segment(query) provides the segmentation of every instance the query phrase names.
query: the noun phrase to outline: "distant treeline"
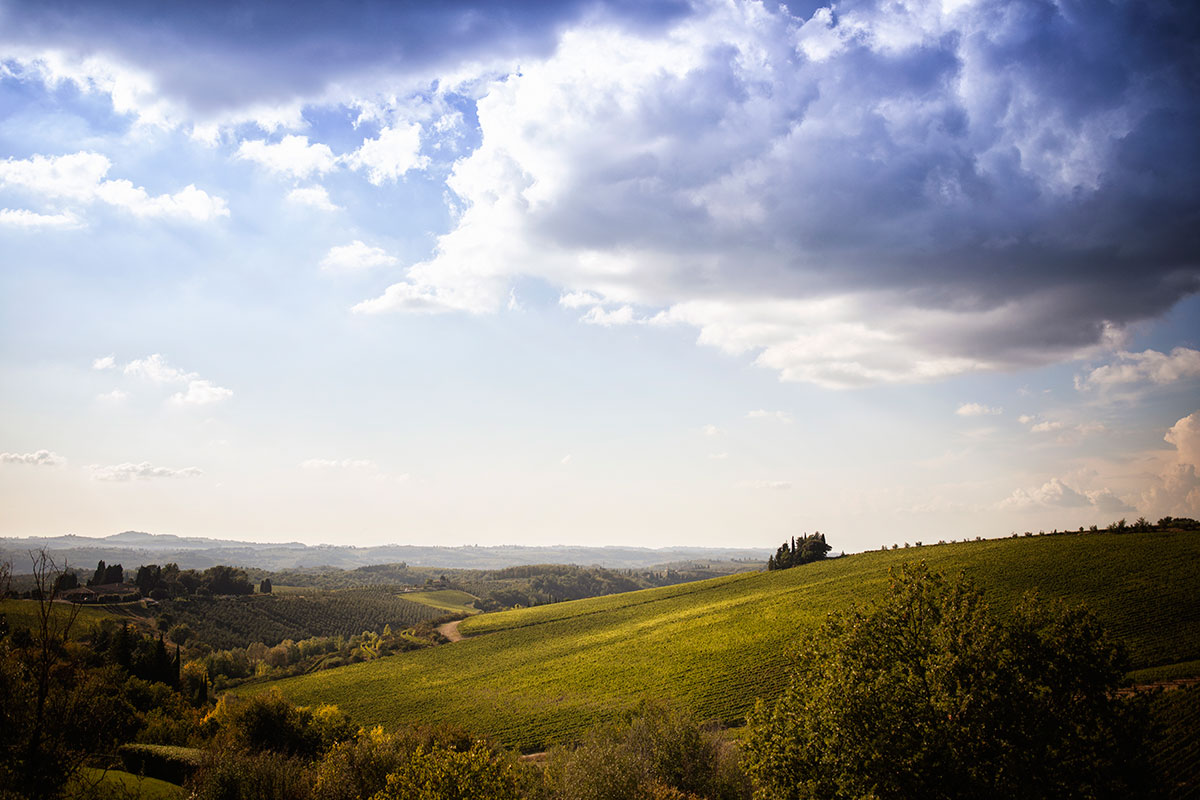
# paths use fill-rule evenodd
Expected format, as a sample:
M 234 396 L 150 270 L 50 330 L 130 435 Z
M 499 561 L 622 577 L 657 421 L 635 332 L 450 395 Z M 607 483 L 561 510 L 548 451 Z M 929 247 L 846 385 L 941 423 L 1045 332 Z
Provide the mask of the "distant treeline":
M 107 564 L 101 560 L 90 578 L 86 578 L 86 587 L 81 586 L 79 579 L 81 571 L 77 569 L 65 569 L 57 575 L 53 589 L 59 595 L 76 602 L 114 602 L 139 599 L 144 596 L 156 600 L 195 596 L 228 595 L 246 595 L 255 592 L 255 587 L 244 569 L 220 565 L 203 570 L 181 569 L 174 562 L 163 565 L 152 564 L 139 566 L 130 582 L 128 574 L 121 564 Z M 270 592 L 270 580 L 261 586 L 264 592 Z M 31 597 L 33 590 L 27 589 L 22 596 Z
M 616 569 L 555 564 L 513 566 L 494 570 L 446 569 L 410 566 L 404 563 L 369 566 L 348 570 L 330 568 L 275 571 L 271 573 L 251 571 L 252 576 L 269 577 L 276 586 L 311 587 L 329 590 L 373 586 L 391 586 L 402 585 L 460 589 L 481 598 L 475 605 L 485 611 L 521 606 L 525 607 L 695 581 L 760 568 L 762 562 L 719 562 L 679 564 L 655 569 Z

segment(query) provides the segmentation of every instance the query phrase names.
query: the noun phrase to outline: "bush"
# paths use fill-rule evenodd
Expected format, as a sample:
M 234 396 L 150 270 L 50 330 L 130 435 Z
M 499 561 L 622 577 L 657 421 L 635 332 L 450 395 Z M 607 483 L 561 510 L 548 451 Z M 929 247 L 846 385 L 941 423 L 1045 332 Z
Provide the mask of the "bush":
M 465 750 L 439 745 L 427 750 L 421 747 L 396 771 L 388 775 L 386 787 L 374 796 L 371 800 L 477 800 L 484 798 L 491 800 L 520 800 L 524 796 L 523 787 L 530 779 L 512 754 L 495 751 L 484 743 L 478 741 Z
M 759 798 L 979 798 L 1122 797 L 1145 796 L 1144 771 L 1138 761 L 1140 728 L 1114 696 L 1126 666 L 1120 650 L 1087 612 L 1028 598 L 1008 617 L 992 611 L 978 591 L 961 579 L 953 584 L 921 566 L 894 575 L 889 595 L 872 609 L 831 616 L 818 634 L 803 640 L 788 688 L 773 707 L 760 702 L 753 714 L 744 759 Z
M 308 762 L 304 759 L 277 752 L 248 752 L 232 746 L 208 751 L 200 768 L 186 784 L 189 800 L 308 800 L 311 796 L 311 779 Z
M 702 728 L 690 715 L 661 703 L 647 701 L 633 714 L 618 723 L 593 729 L 581 745 L 571 750 L 557 750 L 552 754 L 546 775 L 554 797 L 563 800 L 654 800 L 658 798 L 683 798 L 693 795 L 716 800 L 749 797 L 749 791 L 730 748 L 716 734 Z
M 353 738 L 357 731 L 346 715 L 334 706 L 324 705 L 314 709 L 294 706 L 277 691 L 273 690 L 246 698 L 223 695 L 209 717 L 220 729 L 223 740 L 233 747 L 258 752 L 275 752 L 290 756 L 315 757 L 323 754 L 337 743 Z
M 399 771 L 418 751 L 427 752 L 437 749 L 468 750 L 475 741 L 463 731 L 442 726 L 434 728 L 407 728 L 395 733 L 387 733 L 380 727 L 367 731 L 361 731 L 352 739 L 340 742 L 331 748 L 315 768 L 313 797 L 319 800 L 366 800 L 385 788 L 388 775 Z
M 145 744 L 125 744 L 119 748 L 118 753 L 127 771 L 137 775 L 156 778 L 180 785 L 194 773 L 203 761 L 203 751 L 192 748 Z

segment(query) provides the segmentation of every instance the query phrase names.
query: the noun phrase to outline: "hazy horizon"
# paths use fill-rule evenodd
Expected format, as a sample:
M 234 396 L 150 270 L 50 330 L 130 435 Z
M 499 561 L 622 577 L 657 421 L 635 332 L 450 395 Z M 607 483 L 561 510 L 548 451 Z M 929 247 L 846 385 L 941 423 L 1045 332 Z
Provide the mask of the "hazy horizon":
M 1181 4 L 1115 4 L 1086 8 L 1050 0 L 960 0 L 773 3 L 663 0 L 408 4 L 211 3 L 204 6 L 0 2 L 0 536 L 105 535 L 129 529 L 193 536 L 357 543 L 774 547 L 786 537 L 820 529 L 838 551 L 1103 524 L 1122 517 L 1200 516 L 1200 101 L 1195 94 L 1197 9 Z

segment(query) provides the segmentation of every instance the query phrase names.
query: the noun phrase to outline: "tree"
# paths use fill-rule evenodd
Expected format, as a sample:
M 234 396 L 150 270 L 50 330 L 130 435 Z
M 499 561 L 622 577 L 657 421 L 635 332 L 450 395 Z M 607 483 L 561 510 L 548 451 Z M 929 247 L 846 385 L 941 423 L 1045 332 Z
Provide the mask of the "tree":
M 259 592 L 262 594 L 271 594 L 273 589 L 270 578 L 265 577 L 260 581 Z
M 167 636 L 170 640 L 178 645 L 184 645 L 193 638 L 193 632 L 189 625 L 185 623 L 179 623 L 169 628 L 167 632 Z
M 810 536 L 805 536 L 798 540 L 794 537 L 782 544 L 774 555 L 768 558 L 768 570 L 784 569 L 824 559 L 832 547 L 827 544 L 823 534 L 817 532 Z
M 988 607 L 981 592 L 962 579 L 952 582 L 920 565 L 893 575 L 889 594 L 874 607 L 831 616 L 817 634 L 802 640 L 787 690 L 773 706 L 760 702 L 753 713 L 744 759 L 759 798 L 1028 798 L 1145 796 L 1137 743 L 1142 729 L 1115 694 L 1126 670 L 1122 652 L 1103 632 L 1090 612 L 1028 597 L 1008 616 Z
M 77 645 L 71 641 L 71 633 L 79 613 L 79 606 L 54 602 L 60 570 L 45 550 L 33 553 L 34 622 L 32 631 L 20 630 L 0 640 L 0 755 L 0 798 L 54 798 L 93 753 L 111 752 L 116 741 L 128 732 L 132 712 L 119 696 L 119 676 L 107 668 L 89 669 Z
M 236 595 L 253 594 L 254 587 L 243 570 L 228 566 L 218 565 L 205 570 L 203 574 L 203 581 L 209 593 L 217 595 L 231 594 Z
M 54 588 L 55 592 L 60 594 L 78 588 L 79 584 L 77 575 L 72 571 L 63 571 L 55 580 Z

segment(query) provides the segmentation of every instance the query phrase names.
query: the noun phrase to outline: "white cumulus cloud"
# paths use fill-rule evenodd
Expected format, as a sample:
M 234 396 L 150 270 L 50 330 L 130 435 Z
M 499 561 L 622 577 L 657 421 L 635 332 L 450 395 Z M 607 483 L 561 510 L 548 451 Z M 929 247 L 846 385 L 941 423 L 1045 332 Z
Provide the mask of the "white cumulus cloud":
M 82 221 L 73 213 L 68 211 L 54 214 L 41 214 L 24 209 L 6 209 L 0 209 L 0 225 L 28 230 L 47 229 L 62 229 L 78 227 L 82 225 Z
M 201 378 L 198 373 L 186 371 L 173 366 L 160 354 L 156 353 L 141 359 L 136 359 L 127 363 L 123 369 L 124 374 L 142 378 L 156 384 L 165 385 L 186 385 L 186 390 L 174 393 L 170 398 L 171 403 L 178 406 L 205 406 L 224 401 L 233 395 L 233 390 L 216 385 L 209 380 Z
M 350 272 L 397 264 L 399 260 L 390 255 L 382 248 L 368 245 L 360 240 L 354 240 L 350 244 L 332 247 L 320 262 L 321 269 L 331 272 Z
M 149 462 L 135 463 L 123 463 L 109 466 L 91 465 L 87 467 L 93 480 L 110 481 L 120 481 L 145 480 L 163 478 L 184 478 L 195 477 L 203 474 L 202 470 L 193 466 L 179 469 L 155 466 Z
M 6 452 L 0 453 L 0 463 L 7 463 L 37 466 L 60 466 L 66 463 L 66 459 L 49 450 L 42 449 L 31 453 L 14 453 Z
M 359 149 L 345 157 L 346 165 L 355 170 L 366 170 L 368 181 L 377 186 L 389 181 L 395 181 L 412 169 L 422 169 L 429 165 L 429 158 L 419 155 L 421 126 L 413 123 L 396 127 L 384 127 L 376 139 L 365 139 Z
M 1139 353 L 1119 352 L 1114 363 L 1103 365 L 1076 379 L 1076 387 L 1083 390 L 1138 383 L 1166 384 L 1189 378 L 1200 377 L 1200 351 L 1185 347 L 1176 347 L 1168 354 L 1149 349 Z
M 955 413 L 960 416 L 969 417 L 978 416 L 999 415 L 1003 413 L 1003 409 L 998 407 L 993 407 L 978 403 L 964 403 L 958 407 Z
M 233 395 L 232 390 L 212 384 L 209 380 L 189 380 L 186 392 L 179 392 L 172 395 L 171 402 L 177 405 L 207 405 L 224 401 Z
M 328 192 L 325 187 L 318 185 L 303 187 L 296 187 L 285 197 L 290 203 L 309 207 L 324 211 L 338 211 L 340 207 L 333 203 Z
M 237 151 L 236 156 L 241 159 L 252 161 L 272 172 L 298 179 L 306 179 L 315 174 L 322 175 L 335 168 L 338 162 L 337 158 L 328 146 L 322 143 L 309 143 L 308 136 L 298 135 L 287 135 L 276 143 L 270 143 L 264 140 L 247 140 L 242 142 Z
M 150 195 L 147 190 L 124 179 L 111 180 L 106 178 L 112 163 L 107 157 L 93 152 L 81 151 L 73 154 L 58 156 L 35 155 L 25 160 L 8 159 L 0 163 L 0 186 L 17 187 L 48 199 L 86 203 L 99 201 L 124 210 L 138 217 L 205 221 L 230 215 L 224 198 L 211 196 L 192 184 L 174 194 Z M 61 213 L 74 216 L 70 210 Z
M 160 384 L 177 383 L 183 383 L 200 378 L 197 374 L 184 371 L 170 365 L 161 354 L 156 353 L 141 359 L 136 359 L 127 363 L 123 369 L 124 374 L 141 377 Z
M 1107 489 L 1088 491 L 1078 491 L 1057 478 L 1053 478 L 1040 486 L 1029 488 L 1018 488 L 1007 498 L 997 505 L 1001 508 L 1013 508 L 1021 510 L 1053 508 L 1082 508 L 1091 507 L 1106 513 L 1122 513 L 1133 511 L 1133 507 Z

